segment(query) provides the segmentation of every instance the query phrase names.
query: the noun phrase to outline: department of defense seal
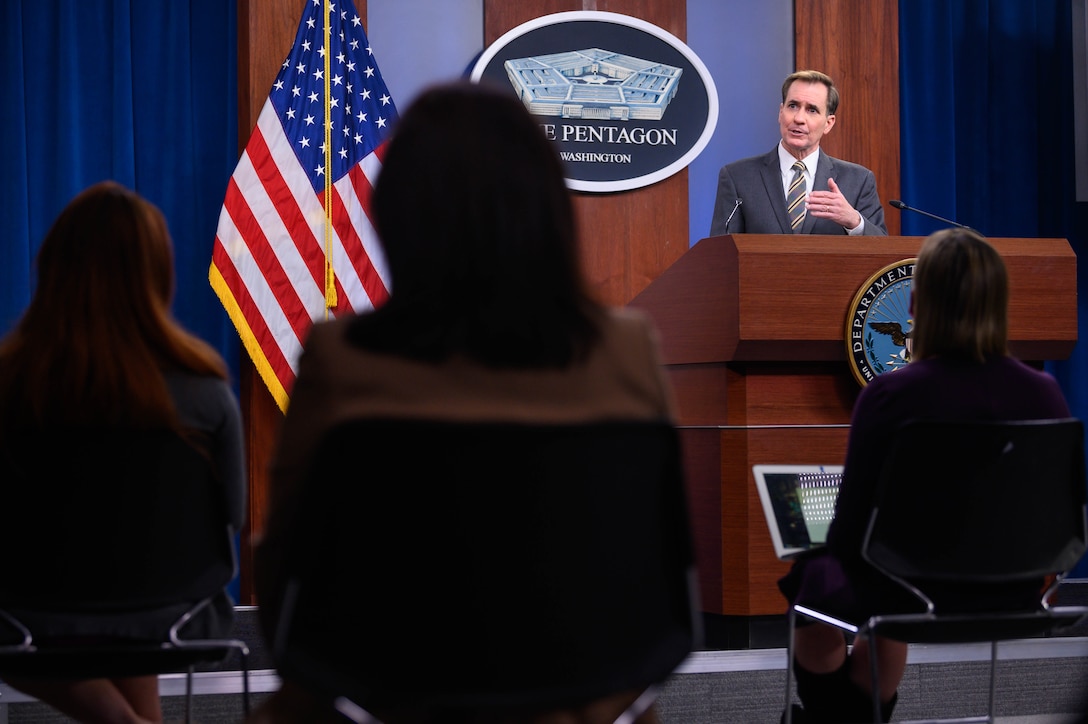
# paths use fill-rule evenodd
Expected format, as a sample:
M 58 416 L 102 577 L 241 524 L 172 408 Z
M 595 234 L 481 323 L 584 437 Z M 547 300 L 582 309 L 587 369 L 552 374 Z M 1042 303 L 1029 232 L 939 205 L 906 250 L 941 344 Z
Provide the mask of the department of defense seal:
M 848 360 L 855 379 L 863 386 L 879 375 L 896 370 L 910 362 L 910 338 L 913 327 L 910 311 L 912 280 L 916 258 L 910 258 L 890 264 L 873 274 L 858 290 L 848 310 L 845 333 Z

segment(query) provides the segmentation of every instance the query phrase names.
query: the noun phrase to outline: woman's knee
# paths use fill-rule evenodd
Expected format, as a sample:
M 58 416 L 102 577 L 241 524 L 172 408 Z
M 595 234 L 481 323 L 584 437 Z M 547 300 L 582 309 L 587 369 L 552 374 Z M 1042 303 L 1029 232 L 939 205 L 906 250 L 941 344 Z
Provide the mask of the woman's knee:
M 882 701 L 889 701 L 894 695 L 904 674 L 909 647 L 906 643 L 878 637 L 876 643 L 876 656 L 880 697 Z M 867 690 L 871 690 L 871 668 L 870 659 L 872 655 L 867 638 L 860 638 L 854 645 L 851 655 L 850 679 L 857 685 Z
M 807 625 L 795 628 L 793 652 L 794 658 L 803 668 L 814 673 L 826 673 L 839 669 L 845 661 L 847 650 L 845 637 L 839 629 L 820 623 L 814 623 Z

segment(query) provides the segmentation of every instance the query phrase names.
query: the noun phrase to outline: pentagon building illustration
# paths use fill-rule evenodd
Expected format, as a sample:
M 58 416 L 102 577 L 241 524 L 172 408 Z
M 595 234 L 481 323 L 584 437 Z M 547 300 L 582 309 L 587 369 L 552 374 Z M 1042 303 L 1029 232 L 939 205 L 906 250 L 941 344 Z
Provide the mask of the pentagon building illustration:
M 676 92 L 682 69 L 605 50 L 595 48 L 583 50 L 507 60 L 504 64 L 508 77 L 526 107 L 535 115 L 602 120 L 660 120 Z

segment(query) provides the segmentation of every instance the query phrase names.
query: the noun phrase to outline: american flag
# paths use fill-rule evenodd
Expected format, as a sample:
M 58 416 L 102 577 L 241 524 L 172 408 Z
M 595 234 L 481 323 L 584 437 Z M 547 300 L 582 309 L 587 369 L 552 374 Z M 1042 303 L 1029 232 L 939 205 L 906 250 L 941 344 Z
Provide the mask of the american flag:
M 293 46 L 277 76 L 251 136 L 228 185 L 217 229 L 208 279 L 240 334 L 241 341 L 281 410 L 286 410 L 303 342 L 314 320 L 379 306 L 388 298 L 389 280 L 385 260 L 368 216 L 371 187 L 380 168 L 384 142 L 398 114 L 373 56 L 361 19 L 350 0 L 330 3 L 328 30 L 322 21 L 327 0 L 311 0 L 303 12 Z

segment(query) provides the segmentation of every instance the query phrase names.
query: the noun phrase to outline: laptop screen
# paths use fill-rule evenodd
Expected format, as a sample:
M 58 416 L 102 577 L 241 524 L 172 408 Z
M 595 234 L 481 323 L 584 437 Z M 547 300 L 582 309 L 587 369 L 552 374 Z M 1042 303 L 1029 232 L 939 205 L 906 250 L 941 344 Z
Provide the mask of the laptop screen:
M 803 551 L 825 544 L 829 526 L 833 516 L 842 470 L 842 466 L 822 465 L 756 465 L 753 471 L 777 557 L 785 559 L 792 557 Z

